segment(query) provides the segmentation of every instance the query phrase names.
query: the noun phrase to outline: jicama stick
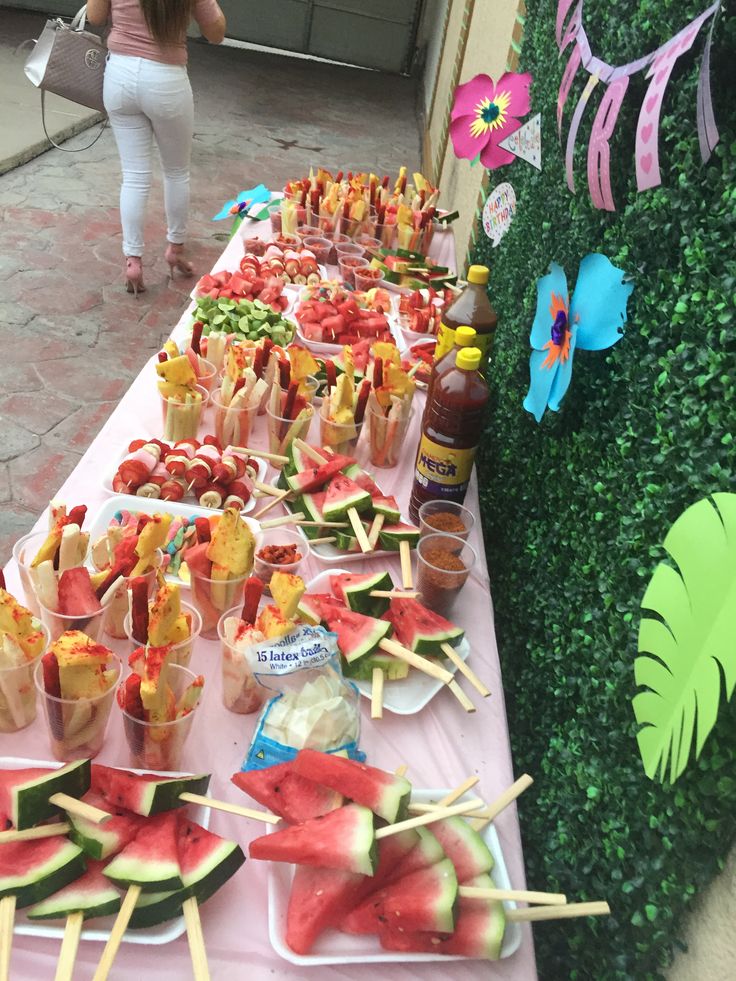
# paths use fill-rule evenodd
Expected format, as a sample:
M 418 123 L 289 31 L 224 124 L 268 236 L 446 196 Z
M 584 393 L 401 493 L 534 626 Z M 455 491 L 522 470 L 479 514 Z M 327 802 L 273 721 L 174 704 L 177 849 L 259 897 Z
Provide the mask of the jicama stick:
M 377 840 L 403 831 L 430 824 L 442 819 L 453 816 L 467 814 L 483 806 L 483 802 L 475 798 L 467 801 L 447 807 L 438 809 L 433 812 L 420 815 L 405 820 L 379 829 L 374 833 Z
M 290 461 L 287 456 L 247 447 L 236 447 L 232 448 L 234 452 L 258 458 L 263 458 L 270 462 L 282 464 L 286 464 Z
M 93 981 L 105 981 L 108 977 L 134 909 L 142 891 L 140 885 L 130 885 L 122 902 L 121 907 L 114 922 L 93 977 Z
M 55 981 L 73 981 L 75 964 L 83 923 L 83 912 L 72 912 L 67 917 L 55 975 Z
M 491 694 L 489 689 L 484 685 L 472 670 L 449 643 L 442 643 L 441 648 L 448 658 L 467 679 L 481 696 L 487 697 Z
M 381 719 L 383 716 L 383 704 L 384 678 L 383 670 L 379 667 L 374 667 L 372 673 L 371 702 L 371 719 Z
M 0 981 L 9 981 L 10 975 L 10 964 L 16 904 L 16 898 L 13 894 L 0 899 Z
M 198 904 L 196 897 L 190 897 L 184 901 L 182 907 L 185 921 L 194 977 L 195 981 L 209 981 L 210 977 Z
M 531 922 L 560 919 L 576 918 L 587 916 L 606 916 L 610 914 L 610 908 L 608 903 L 604 901 L 592 901 L 594 902 L 579 903 L 562 906 L 548 906 L 525 908 L 518 908 L 506 910 L 506 921 L 511 922 Z
M 281 821 L 280 817 L 268 811 L 262 811 L 248 808 L 196 794 L 185 792 L 179 795 L 179 799 L 189 803 L 195 804 L 239 816 L 263 821 L 270 824 L 275 824 Z
M 357 511 L 353 508 L 349 508 L 347 514 L 359 545 L 363 553 L 371 552 L 373 548 L 367 536 Z
M 67 834 L 71 829 L 71 825 L 66 822 L 59 822 L 51 824 L 38 826 L 21 830 L 11 829 L 6 831 L 0 832 L 0 844 L 11 842 L 34 840 L 63 835 Z
M 411 564 L 411 558 L 410 543 L 405 540 L 399 542 L 400 548 L 400 555 L 402 578 L 402 585 L 405 590 L 413 590 L 413 580 Z
M 281 489 L 272 484 L 266 484 L 258 480 L 253 480 L 253 485 L 256 490 L 267 496 L 279 496 L 281 492 Z
M 567 904 L 567 895 L 533 891 L 465 886 L 461 885 L 457 890 L 460 897 L 502 901 L 507 900 L 511 901 L 532 903 L 549 906 L 563 906 Z

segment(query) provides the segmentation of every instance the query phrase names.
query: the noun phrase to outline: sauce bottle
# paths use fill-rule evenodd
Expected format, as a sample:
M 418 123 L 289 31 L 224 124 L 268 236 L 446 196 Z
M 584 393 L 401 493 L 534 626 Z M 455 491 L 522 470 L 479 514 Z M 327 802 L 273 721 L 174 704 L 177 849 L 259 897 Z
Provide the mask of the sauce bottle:
M 476 346 L 477 333 L 474 328 L 464 325 L 460 325 L 455 332 L 453 345 L 449 351 L 438 359 L 435 357 L 427 387 L 427 396 L 425 406 L 425 411 L 430 402 L 434 383 L 439 373 L 447 367 L 455 365 L 458 352 L 463 347 Z
M 438 341 L 435 353 L 435 360 L 439 360 L 452 349 L 456 329 L 463 325 L 468 325 L 476 330 L 477 336 L 476 346 L 481 350 L 481 370 L 484 370 L 490 351 L 498 320 L 497 314 L 488 299 L 487 288 L 489 277 L 489 269 L 481 265 L 471 265 L 468 270 L 467 279 L 468 284 L 461 294 L 444 310 L 438 334 Z
M 465 497 L 483 427 L 484 411 L 489 398 L 488 384 L 479 372 L 482 356 L 478 347 L 461 347 L 458 351 L 455 363 L 438 373 L 422 422 L 422 431 L 417 452 L 414 483 L 409 508 L 411 519 L 418 524 L 418 511 L 422 504 L 431 499 L 462 503 Z

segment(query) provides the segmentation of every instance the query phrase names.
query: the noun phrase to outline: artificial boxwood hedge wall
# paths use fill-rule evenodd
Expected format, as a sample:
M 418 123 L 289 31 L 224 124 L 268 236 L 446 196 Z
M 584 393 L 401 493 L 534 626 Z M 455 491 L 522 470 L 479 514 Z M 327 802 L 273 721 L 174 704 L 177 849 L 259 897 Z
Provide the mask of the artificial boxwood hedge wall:
M 643 73 L 632 78 L 612 144 L 612 183 L 617 213 L 597 212 L 589 202 L 585 171 L 587 138 L 603 85 L 594 93 L 579 133 L 575 165 L 577 196 L 567 191 L 555 120 L 557 90 L 567 56 L 559 60 L 554 35 L 556 4 L 549 0 L 528 0 L 521 69 L 533 73 L 532 112 L 542 111 L 543 168 L 540 174 L 521 160 L 491 175 L 491 185 L 509 179 L 516 190 L 519 212 L 497 250 L 482 236 L 472 258 L 491 266 L 490 295 L 501 316 L 490 377 L 494 393 L 479 466 L 488 555 L 516 771 L 535 774 L 536 784 L 519 802 L 530 886 L 563 891 L 579 899 L 608 899 L 612 917 L 536 925 L 534 932 L 541 978 L 594 980 L 660 978 L 678 945 L 689 904 L 717 873 L 736 836 L 736 705 L 722 705 L 718 722 L 700 758 L 673 787 L 652 784 L 645 776 L 637 748 L 631 704 L 640 598 L 663 551 L 659 545 L 672 522 L 688 505 L 713 492 L 734 490 L 734 432 L 736 420 L 736 186 L 735 79 L 736 23 L 722 12 L 715 28 L 712 58 L 713 98 L 721 140 L 707 166 L 700 161 L 695 116 L 697 77 L 706 34 L 703 29 L 691 53 L 679 59 L 665 98 L 660 135 L 662 187 L 636 195 L 633 148 L 636 119 L 646 84 Z M 548 412 L 538 427 L 521 405 L 528 383 L 528 337 L 536 302 L 535 284 L 553 258 L 564 266 L 572 289 L 581 257 L 598 249 L 635 278 L 625 338 L 608 353 L 577 352 L 571 387 L 558 414 Z M 594 51 L 610 63 L 623 64 L 660 45 L 706 7 L 705 0 L 585 0 L 584 21 Z M 587 76 L 582 69 L 566 105 L 564 134 Z

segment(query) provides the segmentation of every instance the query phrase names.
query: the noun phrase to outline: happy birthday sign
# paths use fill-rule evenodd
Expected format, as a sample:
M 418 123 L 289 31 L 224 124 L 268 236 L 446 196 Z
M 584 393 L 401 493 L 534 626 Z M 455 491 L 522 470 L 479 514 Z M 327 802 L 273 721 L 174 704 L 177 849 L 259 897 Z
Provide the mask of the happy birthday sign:
M 508 230 L 510 226 L 516 211 L 516 197 L 514 189 L 510 183 L 505 182 L 496 186 L 489 194 L 484 206 L 482 214 L 482 222 L 485 233 L 491 239 L 493 247 L 497 247 L 501 240 Z
M 721 4 L 718 0 L 656 50 L 623 66 L 612 66 L 593 55 L 583 24 L 583 0 L 578 0 L 566 26 L 566 19 L 575 0 L 559 0 L 556 21 L 556 41 L 561 54 L 573 42 L 573 48 L 562 76 L 557 101 L 557 122 L 560 139 L 564 107 L 581 64 L 590 76 L 573 113 L 566 141 L 565 164 L 568 188 L 575 194 L 573 167 L 575 142 L 588 101 L 597 85 L 603 83 L 607 86 L 594 120 L 588 145 L 587 174 L 590 193 L 595 208 L 615 211 L 610 182 L 610 142 L 631 76 L 646 68 L 650 82 L 641 107 L 637 125 L 635 147 L 637 190 L 642 191 L 661 184 L 658 149 L 661 107 L 669 80 L 677 60 L 691 48 L 703 25 L 710 20 L 710 26 L 701 64 L 696 104 L 696 118 L 702 161 L 706 163 L 720 138 L 713 113 L 710 85 L 710 53 L 715 16 Z

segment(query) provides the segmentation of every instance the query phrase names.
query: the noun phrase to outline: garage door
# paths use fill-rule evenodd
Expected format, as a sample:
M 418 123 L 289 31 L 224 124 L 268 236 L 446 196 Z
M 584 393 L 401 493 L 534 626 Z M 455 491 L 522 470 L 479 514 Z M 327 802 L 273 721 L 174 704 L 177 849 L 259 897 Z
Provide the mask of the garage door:
M 243 41 L 300 52 L 395 73 L 407 73 L 410 68 L 422 0 L 267 0 L 219 0 L 228 20 L 228 35 Z

